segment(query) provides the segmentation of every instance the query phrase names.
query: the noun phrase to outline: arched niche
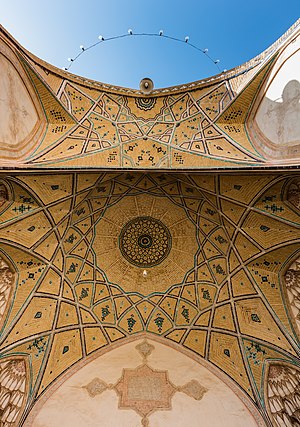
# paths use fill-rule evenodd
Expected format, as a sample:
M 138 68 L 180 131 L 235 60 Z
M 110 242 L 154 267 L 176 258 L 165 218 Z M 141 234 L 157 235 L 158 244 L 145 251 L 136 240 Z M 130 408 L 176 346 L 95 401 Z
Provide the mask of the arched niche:
M 110 351 L 96 353 L 83 363 L 74 366 L 41 396 L 27 417 L 23 427 L 55 427 L 60 424 L 66 427 L 77 425 L 84 427 L 91 427 L 97 425 L 115 427 L 147 426 L 151 427 L 178 426 L 188 425 L 192 427 L 198 427 L 200 422 L 202 427 L 212 427 L 227 426 L 244 427 L 265 426 L 257 410 L 242 391 L 233 390 L 215 374 L 197 360 L 193 359 L 175 345 L 169 346 L 156 339 L 146 338 L 133 339 L 118 346 L 113 345 Z
M 289 183 L 286 193 L 285 199 L 298 213 L 300 216 L 300 178 L 296 178 Z
M 283 280 L 284 288 L 284 292 L 286 296 L 286 303 L 288 309 L 290 313 L 290 316 L 295 327 L 298 337 L 300 337 L 300 252 L 297 257 L 289 264 L 285 272 Z
M 33 150 L 42 134 L 45 126 L 45 117 L 35 91 L 24 69 L 20 59 L 10 46 L 0 37 L 0 115 L 1 119 L 0 128 L 0 156 L 4 162 L 10 160 L 21 161 L 27 153 Z
M 277 362 L 269 363 L 266 373 L 265 392 L 265 400 L 268 413 L 274 427 L 299 427 L 300 423 L 300 369 L 295 365 Z
M 6 315 L 9 309 L 10 303 L 13 293 L 15 282 L 15 272 L 12 267 L 5 254 L 0 250 L 0 331 L 6 318 Z
M 28 371 L 25 359 L 17 356 L 10 357 L 5 357 L 0 359 L 0 414 L 1 426 L 8 427 L 12 427 L 19 426 L 22 415 L 27 401 L 28 391 Z
M 4 181 L 0 179 L 0 213 L 5 209 L 8 204 L 10 198 L 9 196 L 9 192 L 8 187 Z
M 247 125 L 254 143 L 259 151 L 271 160 L 284 161 L 290 159 L 300 159 L 300 47 L 300 35 L 298 37 L 290 41 L 277 58 L 265 82 L 260 91 L 252 109 Z

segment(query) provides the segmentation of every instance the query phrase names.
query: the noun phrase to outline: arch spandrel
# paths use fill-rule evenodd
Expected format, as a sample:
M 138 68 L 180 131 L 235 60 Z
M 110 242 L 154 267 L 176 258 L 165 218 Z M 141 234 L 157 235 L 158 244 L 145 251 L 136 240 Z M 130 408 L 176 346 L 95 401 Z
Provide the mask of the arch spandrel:
M 233 384 L 223 382 L 222 374 L 218 374 L 211 365 L 201 364 L 189 357 L 189 353 L 158 339 L 153 340 L 152 335 L 145 335 L 113 347 L 109 352 L 98 351 L 76 370 L 72 369 L 55 386 L 48 390 L 34 408 L 24 425 L 38 426 L 41 422 L 46 427 L 54 426 L 53 407 L 64 401 L 64 410 L 59 412 L 61 416 L 59 422 L 66 425 L 75 421 L 83 425 L 93 425 L 94 422 L 112 425 L 159 425 L 163 423 L 177 425 L 187 422 L 191 425 L 198 425 L 200 418 L 204 426 L 217 425 L 221 422 L 229 425 L 237 422 L 237 416 L 241 426 L 265 426 L 264 422 L 246 397 L 238 398 Z M 211 411 L 211 405 L 216 409 Z

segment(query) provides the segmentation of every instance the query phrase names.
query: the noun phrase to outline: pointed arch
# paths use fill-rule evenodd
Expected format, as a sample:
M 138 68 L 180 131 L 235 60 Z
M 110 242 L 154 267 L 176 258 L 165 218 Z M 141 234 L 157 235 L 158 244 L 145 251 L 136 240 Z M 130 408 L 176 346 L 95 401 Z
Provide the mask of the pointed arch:
M 165 372 L 173 390 L 171 395 L 175 394 L 175 400 L 164 408 L 151 410 L 148 415 L 154 413 L 153 417 L 159 417 L 160 411 L 165 411 L 163 417 L 167 416 L 167 423 L 171 423 L 172 418 L 179 409 L 177 399 L 185 394 L 185 401 L 187 406 L 180 407 L 181 419 L 191 418 L 191 425 L 197 421 L 202 410 L 207 427 L 215 416 L 225 419 L 230 423 L 235 422 L 237 415 L 232 415 L 235 410 L 242 412 L 243 426 L 252 426 L 265 427 L 266 423 L 251 399 L 230 379 L 212 364 L 179 345 L 148 333 L 142 333 L 116 342 L 96 351 L 86 358 L 75 364 L 50 385 L 48 389 L 40 395 L 25 421 L 24 427 L 32 427 L 39 426 L 41 422 L 46 427 L 52 427 L 53 422 L 64 424 L 64 420 L 51 417 L 51 408 L 55 408 L 56 414 L 64 411 L 57 410 L 56 403 L 63 402 L 72 419 L 77 410 L 76 420 L 83 420 L 81 425 L 89 424 L 88 419 L 94 410 L 93 421 L 105 425 L 109 425 L 106 417 L 110 417 L 111 425 L 127 425 L 129 417 L 123 409 L 133 410 L 134 402 L 130 402 L 130 395 L 139 395 L 140 403 L 149 409 L 145 396 L 152 395 L 147 389 L 152 383 L 149 377 L 152 371 L 161 373 Z M 142 384 L 142 378 L 145 374 L 147 378 L 146 392 Z M 193 399 L 198 402 L 194 408 L 198 414 L 196 418 L 193 414 Z M 219 409 L 210 410 L 211 405 L 215 406 L 217 401 L 221 404 Z M 131 390 L 125 387 L 136 387 L 138 383 L 142 388 Z M 65 412 L 61 417 L 72 423 Z M 146 372 L 140 375 L 143 366 L 147 367 Z M 165 397 L 162 390 L 159 402 Z M 138 418 L 130 422 L 139 424 Z M 159 386 L 160 381 L 156 380 L 155 387 Z M 145 341 L 147 341 L 146 352 L 144 347 Z M 222 398 L 218 393 L 223 390 Z M 155 418 L 158 426 L 160 420 Z M 168 413 L 175 409 L 174 414 Z M 111 402 L 113 407 L 107 407 Z M 117 407 L 123 411 L 118 412 Z M 125 399 L 127 403 L 123 406 Z

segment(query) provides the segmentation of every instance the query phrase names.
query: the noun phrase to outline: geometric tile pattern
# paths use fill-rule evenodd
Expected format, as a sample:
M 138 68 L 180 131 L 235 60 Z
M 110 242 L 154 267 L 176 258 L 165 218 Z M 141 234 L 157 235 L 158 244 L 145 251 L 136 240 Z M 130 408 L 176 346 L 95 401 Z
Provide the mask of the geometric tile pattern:
M 0 29 L 1 63 L 4 84 L 9 85 L 7 70 L 11 72 L 18 83 L 19 93 L 11 93 L 17 101 L 21 96 L 28 111 L 33 112 L 32 118 L 19 115 L 19 109 L 12 110 L 8 99 L 4 99 L 9 110 L 6 121 L 17 120 L 16 127 L 21 139 L 13 144 L 5 140 L 1 155 L 1 165 L 48 169 L 99 168 L 166 169 L 221 169 L 259 167 L 275 163 L 256 148 L 256 142 L 249 137 L 247 124 L 248 116 L 282 44 L 297 30 L 297 22 L 270 49 L 242 66 L 209 79 L 172 88 L 156 90 L 148 96 L 143 95 L 140 91 L 115 87 L 91 81 L 63 72 L 40 60 L 24 50 L 4 29 Z
M 151 169 L 164 168 L 225 167 L 230 166 L 256 166 L 266 162 L 253 147 L 248 139 L 244 123 L 249 105 L 268 69 L 268 65 L 254 80 L 250 89 L 246 89 L 241 108 L 239 100 L 238 107 L 231 106 L 227 112 L 226 107 L 233 100 L 234 96 L 229 84 L 225 82 L 191 92 L 152 98 L 150 105 L 147 98 L 135 98 L 93 90 L 87 90 L 84 86 L 62 79 L 58 96 L 65 109 L 59 105 L 55 97 L 46 106 L 56 113 L 55 119 L 62 122 L 52 129 L 51 145 L 47 135 L 34 152 L 26 159 L 26 163 L 34 167 L 58 168 L 63 160 L 65 166 L 101 166 Z M 34 71 L 27 69 L 38 91 L 45 91 L 44 87 Z M 41 103 L 46 95 L 41 94 Z
M 260 153 L 262 141 L 251 134 L 255 105 L 283 45 L 297 28 L 297 22 L 272 48 L 240 68 L 204 81 L 156 91 L 146 98 L 141 92 L 97 83 L 59 71 L 28 53 L 0 27 L 0 55 L 1 75 L 5 86 L 10 86 L 11 74 L 18 90 L 4 96 L 1 108 L 7 118 L 1 125 L 1 169 L 0 199 L 0 416 L 5 425 L 21 424 L 37 400 L 79 361 L 83 361 L 99 349 L 109 350 L 133 335 L 162 337 L 166 343 L 180 347 L 197 359 L 214 366 L 214 372 L 224 372 L 245 399 L 252 400 L 268 424 L 299 425 L 298 400 L 299 340 L 300 176 L 283 170 L 286 165 Z M 143 365 L 135 370 L 123 370 L 123 376 L 117 386 L 122 407 L 135 407 L 147 425 L 147 415 L 157 407 L 168 408 L 175 388 L 168 382 L 167 371 L 155 371 L 146 364 L 151 347 L 144 344 Z M 200 400 L 204 390 L 191 380 L 180 391 Z M 91 396 L 113 387 L 96 378 L 87 388 Z M 170 388 L 164 401 L 156 394 L 164 387 Z M 144 375 L 143 396 L 134 395 Z M 289 166 L 297 164 L 296 154 L 288 160 Z M 260 169 L 278 165 L 282 171 Z M 256 169 L 250 174 L 242 173 L 245 168 Z M 16 111 L 13 100 L 24 109 Z M 148 401 L 157 401 L 154 408 Z M 238 168 L 237 175 L 229 172 Z
M 5 56 L 13 56 L 18 66 L 17 78 L 26 81 L 23 91 L 30 89 L 31 97 L 27 96 L 28 100 L 27 104 L 34 103 L 39 114 L 36 127 L 40 128 L 34 139 L 28 135 L 26 155 L 16 146 L 12 149 L 9 144 L 5 148 L 5 165 L 11 165 L 12 158 L 17 162 L 13 166 L 48 169 L 60 169 L 82 167 L 91 169 L 96 168 L 167 169 L 232 168 L 257 167 L 268 164 L 268 160 L 256 150 L 248 136 L 246 125 L 249 110 L 267 74 L 273 60 L 261 61 L 255 75 L 249 70 L 244 70 L 246 76 L 252 76 L 251 83 L 236 94 L 235 79 L 229 72 L 230 79 L 223 76 L 191 86 L 188 91 L 186 87 L 180 87 L 158 92 L 157 96 L 145 96 L 137 91 L 127 94 L 124 90 L 86 81 L 55 69 L 24 52 L 20 55 L 21 47 L 11 40 L 10 47 L 6 47 Z M 0 46 L 5 45 L 10 36 L 2 29 L 0 33 Z
M 1 337 L 1 355 L 6 358 L 19 354 L 26 358 L 30 372 L 29 405 L 70 367 L 95 351 L 132 335 L 146 332 L 164 337 L 206 359 L 221 369 L 260 406 L 265 364 L 271 359 L 298 364 L 299 342 L 287 307 L 289 303 L 283 292 L 283 273 L 287 264 L 299 257 L 300 217 L 298 210 L 288 202 L 286 195 L 293 176 L 271 174 L 246 176 L 240 175 L 217 175 L 123 172 L 105 173 L 68 173 L 61 175 L 26 174 L 6 176 L 3 182 L 10 196 L 0 216 L 1 259 L 4 267 L 1 271 L 10 271 L 13 278 L 13 288 L 7 301 L 8 309 Z M 161 264 L 145 268 L 137 266 L 126 259 L 117 244 L 112 252 L 100 252 L 97 242 L 103 228 L 110 241 L 130 218 L 145 216 L 147 210 L 147 215 L 165 224 L 171 232 L 172 249 Z M 124 264 L 133 280 L 131 285 L 122 286 L 121 280 L 110 281 L 109 258 L 118 277 L 123 277 Z M 174 271 L 182 271 L 181 275 L 166 275 L 165 285 L 159 278 L 160 287 L 153 286 L 161 265 L 167 272 L 169 261 Z M 190 237 L 182 240 L 174 258 L 172 254 L 175 239 L 185 235 Z M 195 238 L 193 252 L 184 249 Z M 109 216 L 110 209 L 115 209 L 113 217 Z M 113 227 L 107 228 L 107 220 Z

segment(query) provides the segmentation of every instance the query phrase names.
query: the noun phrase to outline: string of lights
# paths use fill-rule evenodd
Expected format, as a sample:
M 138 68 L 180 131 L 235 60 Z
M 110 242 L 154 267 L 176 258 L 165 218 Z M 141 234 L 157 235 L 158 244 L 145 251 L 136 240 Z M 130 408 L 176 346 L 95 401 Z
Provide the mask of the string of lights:
M 187 36 L 183 39 L 178 38 L 167 35 L 164 34 L 163 30 L 160 30 L 159 33 L 135 33 L 132 29 L 128 29 L 127 33 L 115 36 L 105 38 L 105 37 L 99 34 L 98 39 L 100 40 L 88 46 L 80 45 L 80 49 L 79 53 L 74 56 L 68 58 L 69 65 L 67 67 L 63 67 L 63 70 L 68 71 L 74 63 L 76 61 L 87 51 L 105 42 L 124 38 L 129 37 L 160 37 L 189 45 L 192 48 L 202 53 L 218 68 L 219 72 L 222 71 L 219 65 L 220 61 L 219 59 L 214 59 L 209 55 L 207 47 L 203 49 L 189 42 L 189 36 Z

